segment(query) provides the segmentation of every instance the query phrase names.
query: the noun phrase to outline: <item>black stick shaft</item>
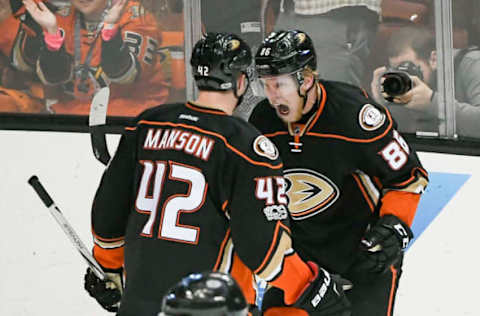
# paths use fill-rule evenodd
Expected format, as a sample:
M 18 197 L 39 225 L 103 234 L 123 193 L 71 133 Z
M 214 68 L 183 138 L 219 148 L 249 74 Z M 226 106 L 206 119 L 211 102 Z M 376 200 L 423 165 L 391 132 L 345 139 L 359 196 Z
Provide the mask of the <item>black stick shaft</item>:
M 33 175 L 27 182 L 31 185 L 38 195 L 47 208 L 48 208 L 54 203 L 52 199 L 41 183 L 36 175 Z

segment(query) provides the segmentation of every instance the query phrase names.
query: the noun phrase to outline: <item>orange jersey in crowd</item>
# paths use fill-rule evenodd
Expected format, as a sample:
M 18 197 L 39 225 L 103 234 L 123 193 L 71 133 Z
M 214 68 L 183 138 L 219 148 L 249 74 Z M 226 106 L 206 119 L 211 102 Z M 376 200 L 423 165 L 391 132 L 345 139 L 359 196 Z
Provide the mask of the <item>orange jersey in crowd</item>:
M 44 63 L 39 63 L 40 70 L 39 74 L 43 81 L 52 84 L 62 84 L 63 91 L 58 100 L 51 108 L 54 112 L 60 114 L 76 114 L 85 115 L 89 113 L 90 103 L 98 84 L 102 85 L 109 84 L 111 90 L 108 111 L 108 115 L 123 116 L 133 116 L 152 106 L 164 103 L 169 93 L 169 77 L 170 58 L 169 54 L 159 55 L 156 50 L 160 45 L 159 31 L 153 16 L 142 11 L 138 2 L 130 1 L 126 6 L 118 24 L 123 44 L 128 47 L 132 57 L 136 59 L 128 68 L 124 69 L 119 65 L 115 76 L 107 75 L 104 64 L 109 58 L 102 59 L 102 51 L 105 47 L 100 35 L 95 39 L 95 31 L 97 24 L 83 23 L 83 19 L 77 17 L 75 8 L 71 7 L 62 9 L 56 12 L 58 25 L 64 34 L 65 40 L 63 46 L 67 54 L 71 56 L 70 78 L 61 82 L 55 82 L 55 76 L 48 76 L 52 67 L 58 67 L 58 61 L 53 58 Z M 85 64 L 88 53 L 92 44 L 89 78 L 83 82 L 84 89 L 79 89 L 80 79 L 75 74 L 75 58 L 80 59 L 79 65 Z M 76 43 L 75 37 L 77 18 L 81 24 L 79 40 L 80 56 L 75 57 Z
M 30 73 L 21 71 L 8 66 L 10 60 L 14 62 L 17 58 L 12 53 L 14 52 L 13 47 L 16 39 L 21 29 L 21 24 L 19 19 L 13 15 L 0 22 L 0 28 L 2 31 L 2 36 L 0 36 L 0 52 L 2 59 L 0 63 L 0 112 L 13 113 L 34 113 L 45 112 L 45 107 L 43 101 L 43 90 L 41 83 L 33 81 L 33 77 Z M 25 71 L 28 69 L 22 69 Z

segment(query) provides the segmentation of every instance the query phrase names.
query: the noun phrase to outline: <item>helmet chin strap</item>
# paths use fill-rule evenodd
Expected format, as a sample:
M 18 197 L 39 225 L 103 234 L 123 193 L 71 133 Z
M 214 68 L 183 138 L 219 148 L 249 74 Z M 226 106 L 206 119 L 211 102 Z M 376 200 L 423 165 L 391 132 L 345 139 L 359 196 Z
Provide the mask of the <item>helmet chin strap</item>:
M 239 106 L 242 103 L 243 99 L 244 96 L 250 84 L 249 78 L 248 78 L 247 74 L 245 74 L 246 86 L 244 93 L 240 96 L 238 94 L 237 84 L 237 80 L 233 80 L 233 89 L 234 95 L 237 99 L 237 104 L 236 102 L 235 108 Z
M 307 89 L 304 95 L 301 94 L 300 88 L 301 86 L 304 82 L 304 77 L 301 71 L 298 71 L 295 76 L 296 76 L 297 81 L 298 85 L 297 92 L 299 96 L 303 99 L 302 110 L 304 109 L 308 98 L 308 94 L 312 89 L 315 85 L 315 79 L 314 81 L 308 90 Z

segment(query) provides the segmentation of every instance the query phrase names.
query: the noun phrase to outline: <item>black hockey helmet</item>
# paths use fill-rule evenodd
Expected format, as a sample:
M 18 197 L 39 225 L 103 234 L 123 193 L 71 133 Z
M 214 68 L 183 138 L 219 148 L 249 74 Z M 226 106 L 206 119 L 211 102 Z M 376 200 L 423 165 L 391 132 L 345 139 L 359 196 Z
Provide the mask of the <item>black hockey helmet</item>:
M 272 32 L 267 36 L 258 49 L 255 57 L 256 69 L 259 77 L 269 77 L 287 74 L 293 74 L 301 71 L 308 66 L 311 70 L 316 70 L 316 55 L 313 43 L 311 39 L 305 32 L 298 30 L 282 30 Z
M 240 73 L 246 73 L 248 66 L 252 64 L 253 59 L 250 47 L 239 37 L 234 34 L 224 33 L 210 33 L 204 35 L 194 46 L 190 62 L 192 67 L 192 72 L 199 90 L 224 91 L 232 89 L 236 92 L 236 81 Z
M 247 316 L 248 310 L 246 301 L 241 290 L 233 278 L 228 274 L 217 272 L 205 272 L 199 273 L 191 274 L 184 278 L 172 288 L 169 291 L 163 298 L 161 315 L 169 316 L 174 315 L 207 316 Z

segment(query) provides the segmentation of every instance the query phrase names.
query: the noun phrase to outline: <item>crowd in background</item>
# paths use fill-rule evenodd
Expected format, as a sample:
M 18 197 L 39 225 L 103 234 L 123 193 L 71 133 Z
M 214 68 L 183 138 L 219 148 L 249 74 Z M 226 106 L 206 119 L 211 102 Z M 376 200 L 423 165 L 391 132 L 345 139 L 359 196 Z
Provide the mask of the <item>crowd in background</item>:
M 3 32 L 0 41 L 0 113 L 28 113 L 88 115 L 92 98 L 99 89 L 108 85 L 110 92 L 108 114 L 118 116 L 134 116 L 149 107 L 168 102 L 185 101 L 185 70 L 183 0 L 125 0 L 115 21 L 103 23 L 107 12 L 121 1 L 95 0 L 88 6 L 77 0 L 49 0 L 45 6 L 37 6 L 43 14 L 50 12 L 49 19 L 56 21 L 58 34 L 50 34 L 46 29 L 49 23 L 32 14 L 20 0 L 0 0 L 0 26 Z M 388 107 L 398 122 L 400 131 L 411 133 L 420 132 L 435 132 L 445 119 L 438 106 L 436 48 L 434 20 L 434 0 L 362 0 L 342 1 L 308 0 L 268 0 L 228 1 L 202 0 L 202 31 L 236 32 L 255 49 L 265 34 L 272 30 L 297 28 L 311 34 L 317 51 L 319 75 L 324 79 L 347 82 L 364 88 L 376 102 Z M 453 0 L 453 33 L 457 130 L 460 136 L 480 137 L 480 132 L 475 130 L 475 125 L 480 117 L 480 4 L 473 0 Z M 414 86 L 405 96 L 389 99 L 382 91 L 382 75 L 387 71 L 394 71 L 408 60 L 421 71 L 411 78 Z M 263 93 L 253 84 L 244 101 L 245 106 L 239 108 L 239 116 L 248 117 L 252 106 Z M 251 81 L 255 84 L 255 75 L 252 70 Z M 40 1 L 26 0 L 32 4 Z
M 183 63 L 183 18 L 181 1 L 159 1 L 99 0 L 84 2 L 78 0 L 41 2 L 37 1 L 2 0 L 0 23 L 5 35 L 0 42 L 1 57 L 0 112 L 41 113 L 87 115 L 94 95 L 103 87 L 109 87 L 108 114 L 116 116 L 134 116 L 147 108 L 170 101 L 183 99 L 178 91 L 184 90 L 184 70 L 175 69 L 178 65 L 179 53 Z

